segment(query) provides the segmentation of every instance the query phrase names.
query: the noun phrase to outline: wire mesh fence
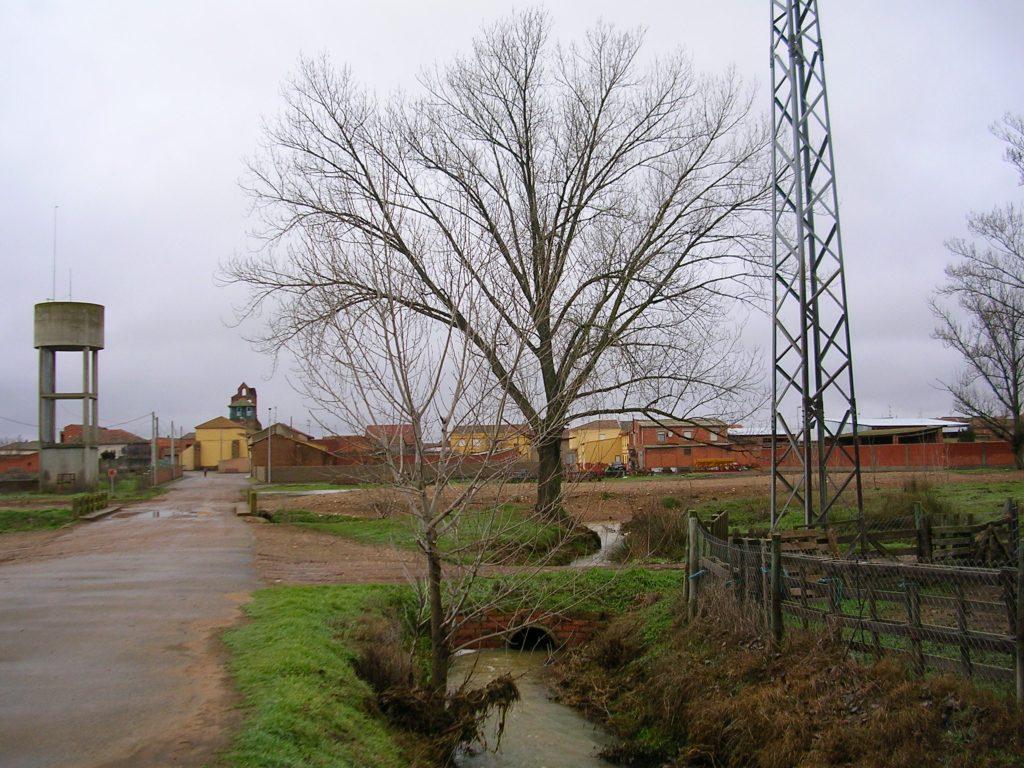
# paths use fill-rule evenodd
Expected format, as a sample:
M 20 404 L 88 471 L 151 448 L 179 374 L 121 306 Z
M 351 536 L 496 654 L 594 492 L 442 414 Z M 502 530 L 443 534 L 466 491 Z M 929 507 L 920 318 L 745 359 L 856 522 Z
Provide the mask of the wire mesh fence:
M 1006 526 L 1007 533 L 995 555 L 996 568 L 969 564 L 978 560 L 976 544 L 944 546 L 919 562 L 921 540 L 897 547 L 910 528 L 893 527 L 884 553 L 864 547 L 864 528 L 843 542 L 843 532 L 822 529 L 766 538 L 730 537 L 719 519 L 706 526 L 693 518 L 691 524 L 690 603 L 696 606 L 702 581 L 715 580 L 729 587 L 746 610 L 761 618 L 766 631 L 780 641 L 788 626 L 826 634 L 858 653 L 879 656 L 895 653 L 906 659 L 916 672 L 955 672 L 970 678 L 1014 685 L 1019 699 L 1024 696 L 1024 564 L 1015 527 Z M 860 546 L 843 549 L 852 540 Z M 924 526 L 912 528 L 917 536 Z

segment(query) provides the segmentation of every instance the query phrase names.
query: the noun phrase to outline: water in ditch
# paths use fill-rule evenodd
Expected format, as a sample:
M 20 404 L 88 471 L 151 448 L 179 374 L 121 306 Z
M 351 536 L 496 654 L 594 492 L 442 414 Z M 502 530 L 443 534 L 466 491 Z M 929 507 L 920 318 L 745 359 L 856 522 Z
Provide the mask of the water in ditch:
M 596 552 L 576 559 L 570 565 L 574 567 L 593 567 L 608 566 L 613 564 L 612 558 L 617 547 L 624 537 L 621 528 L 621 523 L 616 521 L 609 521 L 600 523 L 585 523 L 586 526 L 597 533 L 601 541 L 601 548 Z
M 485 650 L 463 654 L 455 660 L 450 678 L 457 686 L 471 670 L 475 687 L 510 672 L 516 678 L 522 699 L 509 711 L 499 751 L 472 750 L 459 756 L 456 763 L 459 768 L 608 768 L 611 764 L 598 757 L 598 752 L 611 742 L 611 737 L 573 709 L 551 699 L 544 678 L 544 664 L 549 654 L 543 651 Z M 487 737 L 493 744 L 497 727 L 496 718 L 487 723 Z

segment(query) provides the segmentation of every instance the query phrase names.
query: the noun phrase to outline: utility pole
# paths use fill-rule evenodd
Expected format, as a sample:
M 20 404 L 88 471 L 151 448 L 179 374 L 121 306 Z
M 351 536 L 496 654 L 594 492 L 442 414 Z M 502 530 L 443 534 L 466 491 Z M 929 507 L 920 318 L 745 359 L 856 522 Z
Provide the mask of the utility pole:
M 850 487 L 855 491 L 858 519 L 863 517 L 858 430 L 839 208 L 817 0 L 771 0 L 771 78 L 773 146 L 773 358 L 771 527 L 788 512 L 801 509 L 806 525 L 828 521 L 830 511 Z M 833 419 L 826 419 L 826 405 L 832 410 Z
M 266 479 L 267 485 L 271 483 L 272 442 L 273 424 L 272 407 L 268 407 L 268 416 L 267 441 L 268 445 L 267 452 L 267 468 Z
M 172 471 L 172 478 L 173 480 L 176 463 L 175 460 L 175 426 L 172 419 L 170 429 L 170 459 Z
M 151 430 L 152 434 L 151 445 L 151 483 L 153 487 L 157 487 L 157 473 L 158 451 L 157 447 L 158 427 L 158 419 L 155 414 L 155 412 L 151 412 Z

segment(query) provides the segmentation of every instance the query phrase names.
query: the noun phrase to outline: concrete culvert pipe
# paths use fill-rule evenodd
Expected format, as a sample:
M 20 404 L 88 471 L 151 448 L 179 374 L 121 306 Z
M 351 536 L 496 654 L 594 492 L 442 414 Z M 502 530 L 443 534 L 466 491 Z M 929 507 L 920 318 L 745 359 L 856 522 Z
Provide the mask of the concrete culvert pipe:
M 542 627 L 530 626 L 516 630 L 509 635 L 506 644 L 509 649 L 514 650 L 532 651 L 537 650 L 552 650 L 555 646 L 554 640 L 549 632 Z

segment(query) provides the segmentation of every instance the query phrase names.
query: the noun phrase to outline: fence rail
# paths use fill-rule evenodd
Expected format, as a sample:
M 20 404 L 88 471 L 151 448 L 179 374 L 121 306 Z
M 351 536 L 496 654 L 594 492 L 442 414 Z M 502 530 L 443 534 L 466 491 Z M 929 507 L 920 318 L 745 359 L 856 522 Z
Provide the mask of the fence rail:
M 900 654 L 908 658 L 917 674 L 931 670 L 956 672 L 966 677 L 1015 682 L 1018 701 L 1024 702 L 1024 554 L 1016 541 L 1010 541 L 1005 553 L 1013 550 L 1017 562 L 999 567 L 960 566 L 939 562 L 908 562 L 891 559 L 866 559 L 835 556 L 835 535 L 818 550 L 784 551 L 784 537 L 778 533 L 768 538 L 729 538 L 727 519 L 720 516 L 706 525 L 691 515 L 688 573 L 688 612 L 696 616 L 701 585 L 713 579 L 728 586 L 746 609 L 760 616 L 775 642 L 780 642 L 788 625 L 826 633 L 858 652 L 875 655 Z

